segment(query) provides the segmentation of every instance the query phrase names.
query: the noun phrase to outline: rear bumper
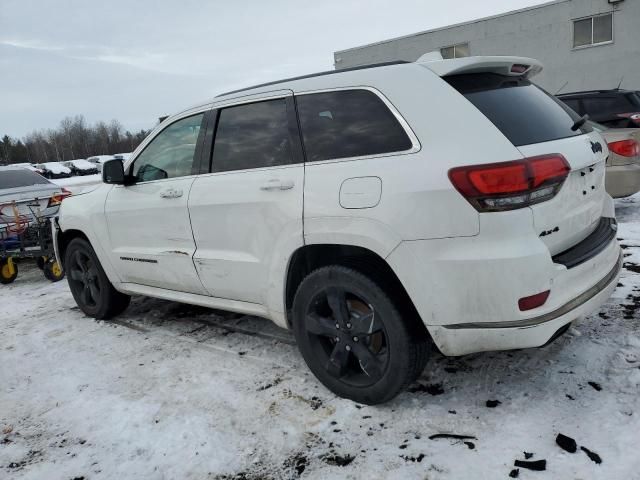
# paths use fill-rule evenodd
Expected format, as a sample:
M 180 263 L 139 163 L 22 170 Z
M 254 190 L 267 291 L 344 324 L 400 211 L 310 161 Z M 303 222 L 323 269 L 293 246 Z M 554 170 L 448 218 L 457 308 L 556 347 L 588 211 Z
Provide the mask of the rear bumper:
M 598 228 L 580 244 L 552 259 L 546 246 L 536 234 L 527 216 L 511 212 L 483 217 L 482 234 L 476 237 L 402 242 L 387 259 L 407 291 L 431 336 L 442 353 L 453 356 L 476 352 L 542 346 L 563 326 L 600 306 L 616 286 L 620 266 L 620 248 L 616 239 L 607 232 L 604 218 L 602 231 Z M 547 291 L 551 293 L 543 305 L 527 311 L 519 311 L 518 299 Z
M 596 309 L 607 300 L 615 288 L 619 277 L 622 264 L 622 254 L 607 275 L 590 288 L 552 312 L 524 320 L 467 324 L 458 324 L 447 326 L 431 326 L 429 330 L 436 344 L 445 355 L 456 356 L 481 351 L 506 350 L 544 346 L 562 328 L 576 319 Z
M 610 166 L 606 168 L 605 184 L 606 190 L 612 197 L 617 198 L 626 197 L 634 194 L 640 191 L 640 164 L 632 163 L 632 164 L 621 166 Z

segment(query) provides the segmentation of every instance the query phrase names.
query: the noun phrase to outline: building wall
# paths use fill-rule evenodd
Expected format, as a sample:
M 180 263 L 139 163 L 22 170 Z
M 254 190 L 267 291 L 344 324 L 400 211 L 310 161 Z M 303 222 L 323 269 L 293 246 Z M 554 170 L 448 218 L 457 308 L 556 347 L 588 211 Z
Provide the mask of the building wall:
M 622 88 L 640 89 L 640 0 L 626 0 L 615 5 L 608 4 L 608 0 L 559 0 L 547 4 L 480 20 L 336 52 L 334 56 L 336 69 L 366 64 L 396 60 L 416 61 L 422 54 L 450 45 L 469 42 L 471 55 L 515 55 L 535 58 L 543 62 L 545 69 L 535 80 L 552 93 L 584 90 L 616 88 L 624 76 Z M 613 11 L 613 44 L 573 49 L 573 19 L 604 13 Z

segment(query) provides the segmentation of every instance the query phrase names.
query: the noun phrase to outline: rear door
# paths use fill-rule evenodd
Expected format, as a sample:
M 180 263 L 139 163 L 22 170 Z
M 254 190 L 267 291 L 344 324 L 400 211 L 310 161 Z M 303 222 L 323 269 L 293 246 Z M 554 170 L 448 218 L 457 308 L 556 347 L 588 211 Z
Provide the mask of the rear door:
M 201 280 L 208 293 L 215 297 L 267 305 L 270 292 L 273 304 L 282 305 L 282 289 L 289 254 L 303 244 L 302 218 L 304 166 L 292 95 L 291 91 L 286 90 L 232 102 L 218 108 L 211 160 L 211 173 L 197 178 L 192 187 L 189 202 L 189 209 L 196 246 L 194 262 Z
M 606 144 L 600 135 L 587 125 L 574 129 L 574 124 L 579 118 L 576 113 L 561 102 L 524 78 L 518 77 L 507 77 L 492 73 L 479 73 L 444 78 L 472 103 L 517 147 L 524 157 L 554 154 L 562 154 L 572 169 L 560 191 L 553 199 L 531 206 L 535 230 L 553 255 L 567 249 L 585 238 L 595 229 L 602 214 L 606 193 L 604 185 L 605 163 L 608 152 Z

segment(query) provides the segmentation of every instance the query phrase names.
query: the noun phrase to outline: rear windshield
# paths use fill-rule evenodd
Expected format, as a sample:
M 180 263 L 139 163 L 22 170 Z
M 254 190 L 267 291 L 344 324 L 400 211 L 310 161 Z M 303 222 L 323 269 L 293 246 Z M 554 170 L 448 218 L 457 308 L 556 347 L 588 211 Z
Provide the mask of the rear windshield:
M 477 108 L 516 146 L 522 146 L 581 135 L 589 128 L 573 131 L 572 127 L 579 116 L 573 111 L 554 97 L 524 78 L 518 77 L 511 77 L 490 73 L 479 73 L 450 76 L 444 78 L 448 83 L 462 94 Z
M 27 169 L 14 170 L 0 170 L 0 190 L 14 188 L 51 183 L 40 175 Z

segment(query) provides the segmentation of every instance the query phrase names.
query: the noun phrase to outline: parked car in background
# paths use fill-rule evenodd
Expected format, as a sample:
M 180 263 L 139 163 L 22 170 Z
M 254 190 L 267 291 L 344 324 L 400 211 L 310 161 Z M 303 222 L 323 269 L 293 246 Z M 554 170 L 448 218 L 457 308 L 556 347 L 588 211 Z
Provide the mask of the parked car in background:
M 606 141 L 610 152 L 607 162 L 605 182 L 607 192 L 614 198 L 628 197 L 640 191 L 640 129 L 611 129 L 595 122 L 589 121 L 590 125 L 601 134 Z
M 86 160 L 89 162 L 94 164 L 99 171 L 102 171 L 102 166 L 106 161 L 113 160 L 115 156 L 111 155 L 95 155 L 97 156 L 88 157 Z
M 96 164 L 90 162 L 84 159 L 77 159 L 64 162 L 64 165 L 71 170 L 73 175 L 80 176 L 99 174 L 99 171 Z
M 23 216 L 31 217 L 36 210 L 44 217 L 50 217 L 56 214 L 63 199 L 71 194 L 68 190 L 53 183 L 42 176 L 27 168 L 16 166 L 0 167 L 0 225 L 14 223 L 17 214 Z
M 291 328 L 306 364 L 321 382 L 338 395 L 371 405 L 389 400 L 421 375 L 433 344 L 447 355 L 542 346 L 564 333 L 575 319 L 601 306 L 616 287 L 621 266 L 613 201 L 604 188 L 607 151 L 603 138 L 570 109 L 529 81 L 543 66 L 536 60 L 518 57 L 472 57 L 447 60 L 432 54 L 417 60 L 320 73 L 229 92 L 164 120 L 141 144 L 126 163 L 114 159 L 103 166 L 103 186 L 63 202 L 54 239 L 58 260 L 63 258 L 71 293 L 84 314 L 106 319 L 124 311 L 134 293 L 270 318 L 283 328 Z
M 41 175 L 45 174 L 44 173 L 43 169 L 38 168 L 34 165 L 29 163 L 20 163 L 16 164 L 12 164 L 11 166 L 21 167 L 35 172 Z
M 67 178 L 72 176 L 72 172 L 70 168 L 59 162 L 44 162 L 46 163 L 37 164 L 35 167 L 43 171 L 42 175 L 48 179 Z
M 640 92 L 629 90 L 613 89 L 615 90 L 599 90 L 569 93 L 557 95 L 561 100 L 580 115 L 588 114 L 590 119 L 611 128 L 640 128 Z

